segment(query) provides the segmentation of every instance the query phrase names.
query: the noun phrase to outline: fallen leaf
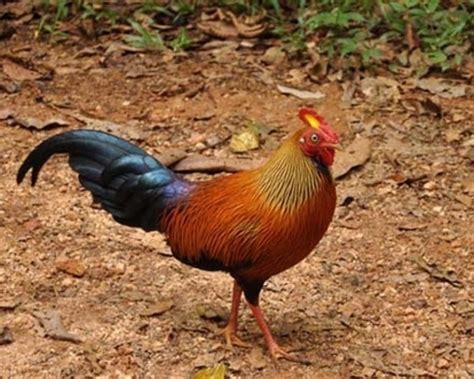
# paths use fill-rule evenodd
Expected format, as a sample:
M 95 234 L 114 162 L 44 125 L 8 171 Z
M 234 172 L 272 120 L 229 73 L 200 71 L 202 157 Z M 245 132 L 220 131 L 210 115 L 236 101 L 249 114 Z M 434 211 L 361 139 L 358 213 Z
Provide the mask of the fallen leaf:
M 389 365 L 384 363 L 382 359 L 376 354 L 372 354 L 368 351 L 349 352 L 350 357 L 354 360 L 361 364 L 362 366 L 372 368 L 378 370 L 387 374 L 399 376 L 410 376 L 414 377 L 427 375 L 434 376 L 427 371 L 422 369 L 409 367 L 405 367 L 400 365 L 391 364 Z
M 473 201 L 472 197 L 467 195 L 461 194 L 457 194 L 453 196 L 456 200 L 464 205 L 469 208 L 472 206 L 472 201 Z
M 303 90 L 299 90 L 294 88 L 288 87 L 281 85 L 277 85 L 277 88 L 281 93 L 294 96 L 300 99 L 306 100 L 309 99 L 320 99 L 326 97 L 324 96 L 326 95 L 319 91 L 313 92 Z
M 38 320 L 44 331 L 44 335 L 50 337 L 54 339 L 68 341 L 77 343 L 82 342 L 79 337 L 66 331 L 63 325 L 59 313 L 55 310 L 49 309 L 44 312 L 39 311 L 35 311 L 31 314 Z
M 14 341 L 12 333 L 9 327 L 5 326 L 0 328 L 0 345 L 4 345 L 12 343 Z
M 282 64 L 285 60 L 286 58 L 286 54 L 284 50 L 280 47 L 276 46 L 273 46 L 266 50 L 266 51 L 262 57 L 262 61 L 268 65 L 278 65 Z
M 230 142 L 230 148 L 233 152 L 240 153 L 259 148 L 259 138 L 258 133 L 249 128 L 243 132 L 239 134 L 233 135 Z
M 5 60 L 3 63 L 3 71 L 10 79 L 21 82 L 28 80 L 37 80 L 43 76 L 39 73 L 25 68 L 20 65 L 9 60 Z
M 474 174 L 470 174 L 462 183 L 465 189 L 468 193 L 474 193 Z
M 457 129 L 447 129 L 445 132 L 445 136 L 446 142 L 450 143 L 458 141 L 461 139 L 462 131 L 463 130 Z
M 15 121 L 21 126 L 27 128 L 31 128 L 41 130 L 48 128 L 53 128 L 67 126 L 70 124 L 66 121 L 58 118 L 54 118 L 48 119 L 43 121 L 33 117 L 28 117 L 26 118 L 16 118 Z
M 396 80 L 384 77 L 368 77 L 361 80 L 360 83 L 361 92 L 365 95 L 368 101 L 374 104 L 382 105 L 383 104 L 392 103 L 399 100 L 400 98 L 399 84 Z
M 417 79 L 414 84 L 417 87 L 421 89 L 445 98 L 456 98 L 466 96 L 467 90 L 467 85 L 455 81 L 451 81 L 443 79 L 431 77 L 432 78 Z
M 200 370 L 193 374 L 192 378 L 195 379 L 225 379 L 226 371 L 226 366 L 223 364 L 217 364 L 216 366 L 209 368 L 205 368 Z
M 341 177 L 345 175 L 352 169 L 356 167 L 360 166 L 364 164 L 370 159 L 371 153 L 371 141 L 367 138 L 357 138 L 346 148 L 342 151 L 337 152 L 335 160 L 333 167 L 333 175 L 336 179 Z
M 174 304 L 175 303 L 171 300 L 163 300 L 150 305 L 144 310 L 139 315 L 149 317 L 153 316 L 158 316 L 166 312 L 172 308 L 173 308 Z
M 187 154 L 184 150 L 172 148 L 164 151 L 158 155 L 157 159 L 164 165 L 167 166 L 171 166 L 184 159 L 187 155 Z
M 464 287 L 463 283 L 458 279 L 456 278 L 455 273 L 440 266 L 436 264 L 430 264 L 426 261 L 424 257 L 420 256 L 414 256 L 413 260 L 422 270 L 426 272 L 432 277 L 438 280 L 442 281 L 447 282 L 453 286 L 459 288 Z
M 253 160 L 235 159 L 230 158 L 228 159 L 222 159 L 200 156 L 202 155 L 191 155 L 178 162 L 178 163 L 172 166 L 173 170 L 177 172 L 187 173 L 192 172 L 214 173 L 223 172 L 236 172 L 248 170 L 255 168 L 263 164 L 264 159 Z
M 3 91 L 7 93 L 12 94 L 20 91 L 20 86 L 16 83 L 10 80 L 1 80 L 0 78 L 0 91 Z
M 0 109 L 0 121 L 2 120 L 6 120 L 15 116 L 15 112 L 13 110 L 5 108 L 6 109 Z
M 199 316 L 200 317 L 207 320 L 218 321 L 222 321 L 226 319 L 227 318 L 227 314 L 225 310 L 224 309 L 214 305 L 200 304 L 199 303 L 196 307 L 196 311 Z
M 17 299 L 7 299 L 9 300 L 4 300 L 0 301 L 0 310 L 12 310 L 16 308 L 20 303 L 21 302 Z
M 74 259 L 63 259 L 56 261 L 56 268 L 57 270 L 79 278 L 83 276 L 85 276 L 84 275 L 86 271 L 86 267 L 80 260 Z
M 248 355 L 248 359 L 251 366 L 255 369 L 259 370 L 265 368 L 267 365 L 267 360 L 262 351 L 260 348 L 253 348 L 249 354 Z

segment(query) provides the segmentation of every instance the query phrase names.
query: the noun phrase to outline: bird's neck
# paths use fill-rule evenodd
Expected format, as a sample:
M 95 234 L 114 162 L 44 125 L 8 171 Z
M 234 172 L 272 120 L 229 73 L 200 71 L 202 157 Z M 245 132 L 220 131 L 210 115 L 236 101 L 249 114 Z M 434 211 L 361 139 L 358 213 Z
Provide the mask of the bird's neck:
M 297 132 L 285 142 L 280 147 L 269 160 L 266 164 L 259 169 L 258 182 L 259 192 L 266 197 L 270 204 L 285 211 L 292 211 L 316 196 L 328 186 L 334 186 L 333 180 L 330 172 L 328 168 L 320 163 L 314 161 L 304 155 L 298 145 L 300 134 Z

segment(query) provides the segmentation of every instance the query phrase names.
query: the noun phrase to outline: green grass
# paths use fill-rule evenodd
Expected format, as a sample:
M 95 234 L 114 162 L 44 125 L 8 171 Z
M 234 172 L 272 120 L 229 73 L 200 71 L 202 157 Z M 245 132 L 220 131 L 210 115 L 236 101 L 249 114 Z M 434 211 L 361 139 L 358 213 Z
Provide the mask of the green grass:
M 198 21 L 204 5 L 212 5 L 231 10 L 236 14 L 253 15 L 266 13 L 264 20 L 274 37 L 281 40 L 289 53 L 303 54 L 310 49 L 329 59 L 329 64 L 335 66 L 345 61 L 344 67 L 351 66 L 362 68 L 381 65 L 387 66 L 394 71 L 410 65 L 410 55 L 414 50 L 418 58 L 418 74 L 431 68 L 442 70 L 459 67 L 467 58 L 473 38 L 474 0 L 357 0 L 288 0 L 284 2 L 273 0 L 238 0 L 194 1 L 176 0 L 165 3 L 145 0 L 134 8 L 129 7 L 128 14 L 118 14 L 113 8 L 109 9 L 99 1 L 75 0 L 42 0 L 41 15 L 37 30 L 37 36 L 46 36 L 56 41 L 68 37 L 59 27 L 63 22 L 72 20 L 76 17 L 93 19 L 97 23 L 104 25 L 104 31 L 116 23 L 130 24 L 134 33 L 124 36 L 125 41 L 134 46 L 152 50 L 167 48 L 177 51 L 189 48 L 193 42 L 185 26 L 189 23 Z M 175 26 L 173 35 L 161 35 L 153 26 L 153 22 Z M 387 57 L 387 50 L 398 59 Z

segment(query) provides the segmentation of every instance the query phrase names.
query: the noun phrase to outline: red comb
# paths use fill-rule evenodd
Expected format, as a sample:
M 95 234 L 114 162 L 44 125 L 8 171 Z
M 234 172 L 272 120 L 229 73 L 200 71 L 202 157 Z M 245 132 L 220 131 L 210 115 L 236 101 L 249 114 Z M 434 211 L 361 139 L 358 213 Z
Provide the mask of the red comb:
M 319 115 L 316 111 L 310 108 L 303 107 L 299 109 L 298 116 L 304 123 L 310 127 L 314 128 L 320 132 L 330 143 L 338 143 L 339 139 L 337 134 L 329 125 L 323 117 Z

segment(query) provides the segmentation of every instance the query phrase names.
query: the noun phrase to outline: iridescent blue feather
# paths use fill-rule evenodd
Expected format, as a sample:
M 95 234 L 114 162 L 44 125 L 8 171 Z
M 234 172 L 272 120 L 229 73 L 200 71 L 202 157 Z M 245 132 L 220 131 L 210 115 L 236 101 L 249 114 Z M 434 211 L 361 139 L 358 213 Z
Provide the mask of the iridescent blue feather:
M 32 168 L 32 186 L 36 183 L 40 170 L 50 157 L 55 154 L 65 153 L 69 155 L 69 165 L 78 173 L 81 184 L 92 193 L 94 199 L 120 223 L 128 226 L 139 227 L 147 231 L 159 230 L 160 219 L 164 211 L 171 208 L 180 200 L 185 200 L 192 188 L 192 184 L 177 175 L 143 150 L 116 136 L 103 132 L 91 130 L 81 129 L 58 134 L 44 141 L 31 152 L 20 168 L 17 177 L 17 183 L 21 182 L 28 171 Z

